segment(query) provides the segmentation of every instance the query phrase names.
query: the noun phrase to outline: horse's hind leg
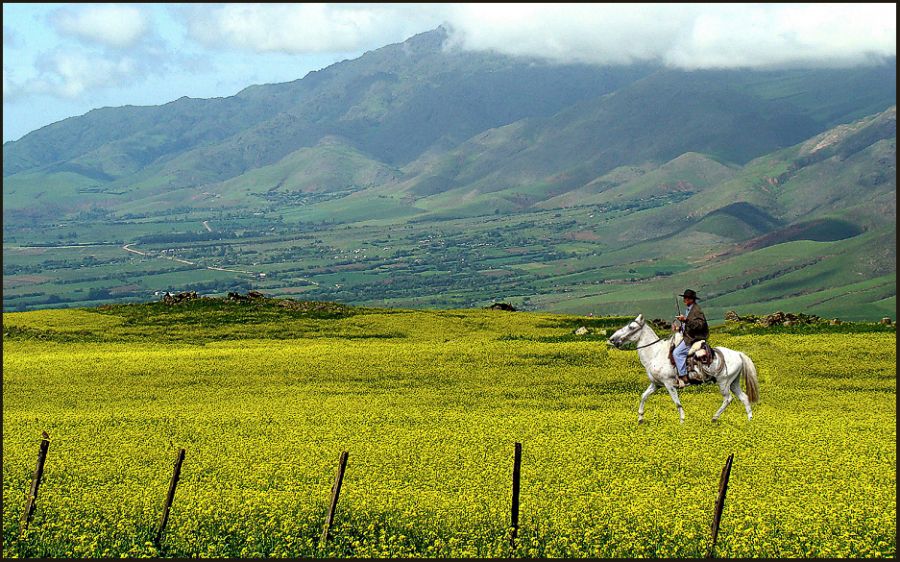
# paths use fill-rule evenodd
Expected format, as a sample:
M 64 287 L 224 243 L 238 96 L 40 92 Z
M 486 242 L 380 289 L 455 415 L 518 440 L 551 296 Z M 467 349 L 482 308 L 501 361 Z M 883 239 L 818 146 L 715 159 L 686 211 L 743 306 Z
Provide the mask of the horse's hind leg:
M 733 399 L 731 392 L 726 388 L 721 388 L 723 396 L 723 403 L 713 416 L 711 420 L 717 423 L 718 419 Z
M 655 383 L 651 382 L 648 388 L 644 392 L 641 397 L 638 413 L 639 413 L 638 419 L 638 423 L 642 423 L 643 419 L 644 407 L 646 400 L 658 389 Z
M 731 385 L 731 390 L 738 399 L 744 404 L 747 414 L 748 420 L 752 420 L 752 413 L 750 401 L 748 396 L 743 391 L 740 386 L 739 378 L 737 376 Z

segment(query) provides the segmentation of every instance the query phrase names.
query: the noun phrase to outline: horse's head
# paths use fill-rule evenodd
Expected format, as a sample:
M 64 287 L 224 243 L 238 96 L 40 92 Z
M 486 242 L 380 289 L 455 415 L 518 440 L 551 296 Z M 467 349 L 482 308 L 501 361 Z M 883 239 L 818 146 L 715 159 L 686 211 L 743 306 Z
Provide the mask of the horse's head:
M 607 343 L 617 348 L 619 348 L 624 343 L 637 341 L 645 324 L 644 318 L 642 314 L 639 314 L 636 318 L 610 336 Z

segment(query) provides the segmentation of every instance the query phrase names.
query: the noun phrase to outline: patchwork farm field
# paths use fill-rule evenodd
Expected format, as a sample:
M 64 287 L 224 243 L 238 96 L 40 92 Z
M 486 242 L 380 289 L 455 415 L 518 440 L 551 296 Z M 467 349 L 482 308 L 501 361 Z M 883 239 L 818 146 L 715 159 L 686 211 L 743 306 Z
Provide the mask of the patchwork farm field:
M 759 368 L 761 397 L 751 422 L 735 400 L 715 425 L 710 419 L 722 398 L 713 384 L 680 391 L 687 418 L 682 426 L 670 397 L 662 391 L 648 399 L 644 425 L 636 424 L 638 399 L 648 383 L 635 351 L 608 349 L 604 339 L 631 318 L 573 316 L 480 310 L 415 311 L 354 308 L 328 304 L 281 306 L 275 301 L 237 303 L 200 299 L 169 307 L 160 303 L 3 314 L 3 557 L 702 557 L 706 553 L 721 469 L 729 453 L 734 459 L 715 555 L 723 557 L 896 557 L 896 334 L 893 328 L 862 324 L 775 333 L 714 330 L 710 342 L 746 352 Z M 44 429 L 51 438 L 35 514 L 26 535 L 19 537 L 19 522 Z M 513 551 L 509 541 L 514 442 L 522 443 L 520 526 Z M 153 544 L 178 449 L 187 451 L 161 548 Z M 319 543 L 340 452 L 350 455 L 328 543 Z M 593 331 L 583 338 L 571 332 L 583 324 Z

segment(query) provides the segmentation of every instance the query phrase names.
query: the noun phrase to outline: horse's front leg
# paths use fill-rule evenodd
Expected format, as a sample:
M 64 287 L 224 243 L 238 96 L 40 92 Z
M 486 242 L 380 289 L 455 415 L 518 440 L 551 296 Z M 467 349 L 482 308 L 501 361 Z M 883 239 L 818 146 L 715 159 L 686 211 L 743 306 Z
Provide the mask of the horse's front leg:
M 667 381 L 665 386 L 677 408 L 679 413 L 680 421 L 682 424 L 684 421 L 684 411 L 681 403 L 676 389 L 673 382 Z
M 638 415 L 638 424 L 642 423 L 643 419 L 644 407 L 646 400 L 658 389 L 657 385 L 653 382 L 651 382 L 647 389 L 642 394 L 639 406 Z

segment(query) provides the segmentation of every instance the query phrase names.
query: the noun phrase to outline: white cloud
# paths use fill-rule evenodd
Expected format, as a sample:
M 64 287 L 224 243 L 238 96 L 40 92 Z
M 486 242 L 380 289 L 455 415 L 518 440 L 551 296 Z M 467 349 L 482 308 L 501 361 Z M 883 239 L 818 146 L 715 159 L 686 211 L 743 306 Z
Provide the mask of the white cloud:
M 380 47 L 386 44 L 401 41 L 416 33 L 435 28 L 443 21 L 441 15 L 445 10 L 438 6 L 370 4 L 227 4 L 214 6 L 195 6 L 178 11 L 187 26 L 189 37 L 208 47 L 214 48 L 223 47 L 242 49 L 254 52 L 277 52 L 293 54 L 348 52 Z
M 143 9 L 132 5 L 111 5 L 74 6 L 62 8 L 51 14 L 50 21 L 58 32 L 88 42 L 114 48 L 128 48 L 133 46 L 149 32 L 150 28 L 148 18 Z
M 446 19 L 453 29 L 453 43 L 467 49 L 486 49 L 511 54 L 536 56 L 564 62 L 575 61 L 602 64 L 622 64 L 640 60 L 661 62 L 678 68 L 763 68 L 785 66 L 850 66 L 896 55 L 896 4 L 476 4 L 454 4 Z
M 492 50 L 508 54 L 534 56 L 562 62 L 583 62 L 601 64 L 626 64 L 637 61 L 654 61 L 681 68 L 761 68 L 781 66 L 849 66 L 896 55 L 896 4 L 487 4 L 469 3 L 401 5 L 359 4 L 234 4 L 192 7 L 178 10 L 191 38 L 210 48 L 234 48 L 257 52 L 311 53 L 360 51 L 403 40 L 445 22 L 452 30 L 451 45 L 473 50 Z
M 79 50 L 68 49 L 53 51 L 42 56 L 37 62 L 38 76 L 21 86 L 24 91 L 34 94 L 44 94 L 62 98 L 74 99 L 91 90 L 119 85 L 126 81 L 135 77 L 141 70 L 141 66 L 134 57 L 126 56 L 109 57 Z
M 153 30 L 148 8 L 138 6 L 109 4 L 105 5 L 72 5 L 54 9 L 41 16 L 41 20 L 48 23 L 61 35 L 72 40 L 55 41 L 55 46 L 44 51 L 28 53 L 31 60 L 19 61 L 4 71 L 4 102 L 21 102 L 25 96 L 48 96 L 67 101 L 86 101 L 98 91 L 129 87 L 144 82 L 148 76 L 169 71 L 185 57 L 170 51 L 167 45 Z M 4 28 L 5 41 L 9 30 Z

